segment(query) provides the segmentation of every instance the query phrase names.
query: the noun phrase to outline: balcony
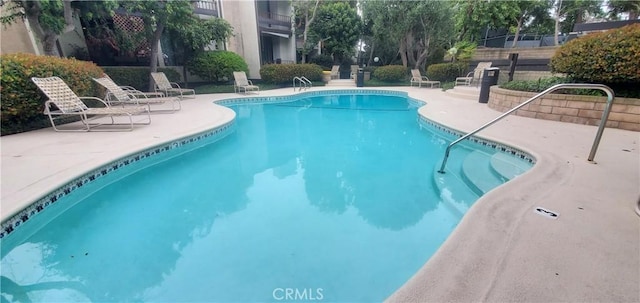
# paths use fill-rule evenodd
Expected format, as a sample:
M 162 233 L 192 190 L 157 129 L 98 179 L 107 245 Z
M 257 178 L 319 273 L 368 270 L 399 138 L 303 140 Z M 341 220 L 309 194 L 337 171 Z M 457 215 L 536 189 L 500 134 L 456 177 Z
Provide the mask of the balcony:
M 194 8 L 194 13 L 202 15 L 213 16 L 217 17 L 219 16 L 218 11 L 218 0 L 201 0 L 199 1 L 195 1 L 193 2 Z
M 289 35 L 292 33 L 291 26 L 291 16 L 278 14 L 269 12 L 260 12 L 258 15 L 258 19 L 259 27 L 264 31 L 276 32 L 282 34 Z

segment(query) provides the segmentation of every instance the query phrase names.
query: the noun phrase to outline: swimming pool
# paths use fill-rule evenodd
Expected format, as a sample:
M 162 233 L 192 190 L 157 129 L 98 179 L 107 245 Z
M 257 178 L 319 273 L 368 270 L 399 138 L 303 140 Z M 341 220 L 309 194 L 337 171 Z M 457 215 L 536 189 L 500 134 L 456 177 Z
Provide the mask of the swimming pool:
M 455 198 L 463 189 L 448 183 L 441 185 L 433 178 L 434 167 L 451 135 L 437 131 L 425 121 L 416 124 L 416 106 L 403 96 L 389 96 L 382 100 L 370 95 L 334 96 L 309 97 L 289 103 L 233 106 L 237 113 L 236 130 L 220 141 L 179 156 L 157 162 L 149 168 L 128 166 L 120 168 L 101 184 L 87 184 L 65 196 L 55 207 L 74 206 L 56 217 L 54 209 L 47 210 L 20 228 L 25 240 L 2 248 L 3 293 L 12 295 L 26 288 L 33 300 L 64 301 L 89 299 L 97 301 L 276 301 L 288 295 L 332 301 L 380 301 L 401 285 L 427 260 L 457 223 L 463 211 L 473 202 Z M 464 161 L 452 159 L 450 169 L 464 168 Z M 437 189 L 455 194 L 443 200 Z M 471 149 L 459 148 L 457 154 L 471 154 Z M 495 155 L 495 149 L 485 147 L 487 155 Z M 26 233 L 29 224 L 34 230 Z

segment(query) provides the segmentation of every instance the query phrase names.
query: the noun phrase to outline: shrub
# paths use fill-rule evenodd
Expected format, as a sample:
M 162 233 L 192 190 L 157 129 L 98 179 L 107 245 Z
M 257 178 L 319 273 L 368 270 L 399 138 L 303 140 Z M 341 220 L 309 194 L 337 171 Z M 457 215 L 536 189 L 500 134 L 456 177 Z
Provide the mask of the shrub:
M 580 83 L 583 81 L 578 81 L 569 77 L 551 77 L 549 78 L 543 78 L 536 80 L 518 80 L 504 83 L 499 87 L 506 89 L 530 92 L 541 92 L 556 84 L 567 83 Z M 640 98 L 640 93 L 634 85 L 618 84 L 609 85 L 615 92 L 616 97 Z M 553 93 L 560 94 L 588 95 L 601 96 L 605 96 L 606 94 L 600 90 L 586 89 L 561 89 Z
M 320 66 L 325 70 L 331 70 L 333 65 L 333 58 L 329 55 L 315 55 L 309 60 L 311 64 L 316 64 Z
M 149 88 L 150 78 L 150 67 L 103 67 L 105 73 L 111 77 L 114 81 L 116 83 L 120 85 L 125 85 L 132 86 L 141 91 L 148 91 L 153 89 Z M 171 82 L 180 82 L 181 76 L 176 70 L 169 68 L 158 68 L 158 72 L 163 72 Z
M 464 75 L 465 70 L 468 68 L 468 63 L 459 62 L 457 63 L 442 63 L 429 65 L 426 72 L 426 76 L 431 80 L 434 80 L 444 82 L 448 82 L 455 81 L 456 78 Z
M 228 51 L 206 51 L 197 55 L 186 64 L 189 71 L 205 80 L 216 82 L 225 82 L 233 79 L 233 71 L 243 71 L 247 73 L 249 72 L 248 66 L 244 59 L 236 53 Z
M 44 77 L 57 76 L 64 80 L 75 93 L 80 96 L 99 96 L 101 91 L 98 86 L 91 78 L 103 75 L 103 70 L 93 63 L 79 60 L 29 54 L 5 54 L 0 56 L 0 74 L 1 80 L 0 93 L 2 97 L 1 110 L 1 135 L 5 135 L 32 130 L 49 126 L 48 119 L 43 113 L 46 97 L 29 78 L 33 77 Z
M 292 79 L 297 76 L 298 77 L 304 76 L 311 81 L 322 81 L 322 69 L 319 65 L 313 64 L 267 64 L 262 66 L 260 73 L 261 77 L 264 82 L 278 84 L 282 84 L 291 83 Z
M 382 66 L 375 69 L 373 76 L 376 79 L 387 82 L 398 82 L 406 80 L 408 74 L 407 70 L 404 66 L 400 65 L 389 65 L 385 66 Z
M 640 61 L 640 23 L 599 33 L 594 33 L 569 41 L 558 49 L 552 58 L 550 65 L 553 72 L 564 73 L 578 80 L 582 80 L 586 82 L 605 83 L 640 83 L 640 69 L 637 65 Z

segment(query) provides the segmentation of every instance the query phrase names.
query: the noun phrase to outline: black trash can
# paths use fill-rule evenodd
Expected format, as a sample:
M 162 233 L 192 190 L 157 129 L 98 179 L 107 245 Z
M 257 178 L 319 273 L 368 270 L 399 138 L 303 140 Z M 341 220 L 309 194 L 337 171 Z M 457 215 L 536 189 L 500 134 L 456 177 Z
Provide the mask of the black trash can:
M 364 85 L 364 70 L 360 68 L 361 69 L 358 69 L 356 80 L 356 86 L 359 87 L 363 87 Z
M 499 75 L 500 69 L 496 67 L 484 69 L 482 78 L 479 99 L 479 103 L 487 103 L 489 99 L 490 87 L 497 84 Z

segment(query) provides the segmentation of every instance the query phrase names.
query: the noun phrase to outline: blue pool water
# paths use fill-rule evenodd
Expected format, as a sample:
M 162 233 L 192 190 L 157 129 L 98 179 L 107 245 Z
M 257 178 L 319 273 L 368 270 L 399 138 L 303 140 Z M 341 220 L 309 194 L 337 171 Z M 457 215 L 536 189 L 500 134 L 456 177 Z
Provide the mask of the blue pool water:
M 55 205 L 3 240 L 1 267 L 2 296 L 6 301 L 61 302 L 81 301 L 210 302 L 319 301 L 363 302 L 382 301 L 405 282 L 428 260 L 458 223 L 462 214 L 480 195 L 462 185 L 465 178 L 448 173 L 451 182 L 433 177 L 450 137 L 418 124 L 416 109 L 405 97 L 364 95 L 342 96 L 312 96 L 288 103 L 240 105 L 231 107 L 237 112 L 236 131 L 219 141 L 141 169 L 123 168 L 112 177 L 74 191 Z M 452 171 L 465 169 L 464 156 L 473 150 L 460 145 L 452 155 L 449 166 Z M 487 159 L 472 161 L 489 163 L 493 149 L 480 149 Z

